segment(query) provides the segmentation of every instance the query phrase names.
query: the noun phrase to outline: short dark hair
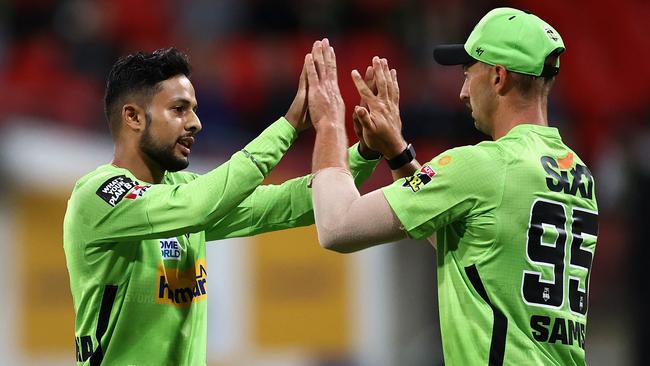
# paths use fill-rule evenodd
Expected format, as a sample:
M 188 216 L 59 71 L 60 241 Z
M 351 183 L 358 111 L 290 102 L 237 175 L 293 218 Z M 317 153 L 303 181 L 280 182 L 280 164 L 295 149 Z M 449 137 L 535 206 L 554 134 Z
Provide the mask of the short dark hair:
M 513 80 L 515 86 L 523 96 L 527 97 L 531 97 L 535 95 L 540 92 L 547 97 L 553 85 L 555 80 L 555 76 L 537 76 L 527 75 L 519 73 L 513 72 Z
M 150 53 L 139 52 L 119 58 L 112 67 L 107 78 L 104 100 L 104 110 L 109 126 L 113 132 L 116 121 L 116 114 L 120 113 L 117 106 L 125 97 L 137 94 L 142 99 L 143 103 L 148 103 L 159 87 L 159 83 L 178 75 L 190 76 L 191 71 L 187 55 L 172 47 L 165 49 L 159 49 Z
M 519 90 L 522 95 L 529 97 L 535 94 L 535 92 L 541 91 L 547 97 L 554 83 L 556 75 L 550 76 L 537 76 L 527 75 L 515 72 L 513 78 L 515 87 Z M 559 56 L 560 55 L 554 52 L 546 58 L 545 64 L 555 65 Z

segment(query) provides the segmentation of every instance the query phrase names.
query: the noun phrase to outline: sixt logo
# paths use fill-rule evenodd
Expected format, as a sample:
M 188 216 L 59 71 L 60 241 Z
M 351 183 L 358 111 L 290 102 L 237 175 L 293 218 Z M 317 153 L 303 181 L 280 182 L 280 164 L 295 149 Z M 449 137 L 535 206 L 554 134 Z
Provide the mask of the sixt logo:
M 163 260 L 181 260 L 181 254 L 182 250 L 181 246 L 176 238 L 170 238 L 168 239 L 164 239 L 160 240 L 160 249 Z
M 158 291 L 156 301 L 159 304 L 169 304 L 181 307 L 188 307 L 194 302 L 202 301 L 207 299 L 207 275 L 205 258 L 196 261 L 194 268 L 184 271 L 180 271 L 176 269 L 166 268 L 160 263 L 158 270 Z
M 574 162 L 574 155 L 570 151 L 565 157 L 555 158 L 548 156 L 542 156 L 540 161 L 543 168 L 547 174 L 546 182 L 547 186 L 551 191 L 558 192 L 563 192 L 577 197 L 579 195 L 587 199 L 592 199 L 593 195 L 594 179 L 592 174 L 589 169 L 585 166 Z
M 401 186 L 405 188 L 410 188 L 413 192 L 417 192 L 425 185 L 431 181 L 432 177 L 436 175 L 436 172 L 429 166 L 423 166 L 420 170 L 413 175 L 405 178 L 405 182 Z

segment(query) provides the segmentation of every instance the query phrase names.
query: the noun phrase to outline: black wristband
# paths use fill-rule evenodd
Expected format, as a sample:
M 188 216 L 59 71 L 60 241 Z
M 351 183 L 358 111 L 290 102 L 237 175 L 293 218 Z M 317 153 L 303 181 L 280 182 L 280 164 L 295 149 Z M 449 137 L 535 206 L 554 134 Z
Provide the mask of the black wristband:
M 378 155 L 375 157 L 370 157 L 364 156 L 361 152 L 361 145 L 359 142 L 357 145 L 357 151 L 362 158 L 367 161 L 375 161 L 382 158 L 383 156 L 380 152 L 376 152 L 373 150 L 369 150 L 376 153 Z
M 395 170 L 400 168 L 409 163 L 417 156 L 415 150 L 411 144 L 409 144 L 404 151 L 391 159 L 387 159 L 387 162 L 391 170 Z

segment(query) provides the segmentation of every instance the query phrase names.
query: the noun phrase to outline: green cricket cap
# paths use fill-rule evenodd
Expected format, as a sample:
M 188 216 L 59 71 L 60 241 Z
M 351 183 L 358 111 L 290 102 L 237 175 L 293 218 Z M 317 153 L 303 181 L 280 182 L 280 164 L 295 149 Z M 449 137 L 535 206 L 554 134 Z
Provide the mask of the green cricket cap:
M 559 57 L 554 64 L 545 64 L 546 58 L 552 54 L 558 55 L 565 51 L 565 47 L 562 38 L 556 30 L 543 20 L 533 14 L 513 8 L 496 8 L 487 13 L 476 25 L 464 44 L 441 45 L 434 48 L 434 59 L 441 65 L 462 65 L 477 61 L 483 62 L 490 65 L 501 65 L 510 71 L 536 76 L 555 76 L 559 71 Z

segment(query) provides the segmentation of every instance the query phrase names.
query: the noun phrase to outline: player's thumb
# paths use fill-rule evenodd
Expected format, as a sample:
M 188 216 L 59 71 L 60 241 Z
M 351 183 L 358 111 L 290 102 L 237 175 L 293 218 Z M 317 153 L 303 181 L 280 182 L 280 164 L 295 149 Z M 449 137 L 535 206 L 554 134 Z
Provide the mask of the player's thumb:
M 374 130 L 374 125 L 370 117 L 370 114 L 366 108 L 360 106 L 356 106 L 355 108 L 355 112 L 357 117 L 364 129 L 373 130 Z

